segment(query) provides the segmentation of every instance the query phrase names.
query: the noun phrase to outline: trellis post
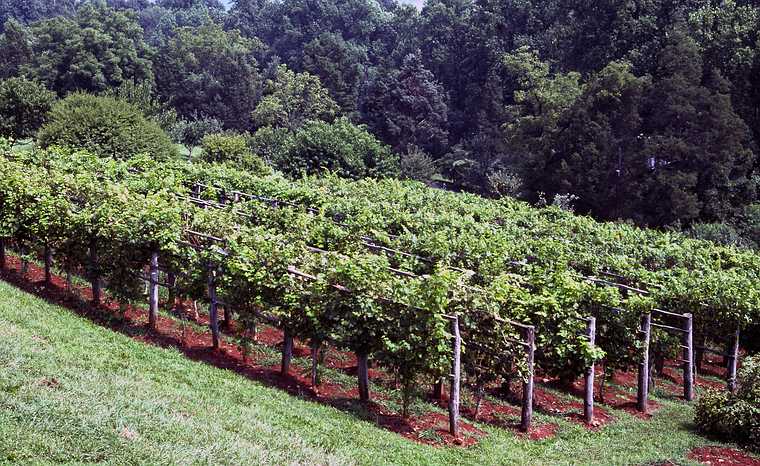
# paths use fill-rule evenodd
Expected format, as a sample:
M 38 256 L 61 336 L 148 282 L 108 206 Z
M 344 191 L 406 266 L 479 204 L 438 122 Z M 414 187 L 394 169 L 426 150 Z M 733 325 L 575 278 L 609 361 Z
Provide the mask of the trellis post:
M 214 349 L 219 349 L 219 337 L 218 314 L 218 305 L 216 289 L 216 270 L 209 265 L 208 272 L 208 292 L 210 301 L 209 316 L 210 321 L 209 323 L 212 334 L 212 345 Z
M 688 401 L 692 401 L 694 398 L 694 384 L 693 345 L 693 317 L 691 313 L 684 314 L 684 320 L 683 353 L 683 370 L 684 392 L 684 398 Z
M 293 337 L 287 329 L 284 332 L 284 336 L 282 352 L 281 369 L 281 375 L 287 375 L 289 370 L 290 363 L 292 358 L 293 346 Z
M 642 316 L 640 332 L 642 336 L 642 353 L 639 365 L 638 380 L 637 403 L 637 408 L 640 412 L 647 413 L 648 409 L 649 375 L 649 351 L 651 328 L 651 322 L 652 314 L 648 313 Z
M 737 328 L 732 336 L 732 346 L 729 355 L 729 361 L 727 373 L 727 383 L 729 391 L 735 392 L 737 384 L 737 369 L 739 353 L 740 332 L 740 328 L 737 324 Z
M 94 306 L 99 306 L 101 302 L 101 288 L 99 268 L 98 261 L 97 242 L 93 239 L 90 244 L 89 252 L 90 258 L 91 274 L 92 301 Z
M 5 271 L 6 267 L 6 253 L 5 240 L 2 238 L 0 238 L 0 271 Z
M 159 269 L 158 260 L 159 256 L 157 252 L 153 252 L 151 258 L 149 276 L 149 327 L 154 330 L 157 328 L 157 321 L 159 301 L 159 294 L 158 273 Z
M 357 367 L 358 387 L 360 400 L 365 402 L 368 401 L 370 396 L 369 391 L 368 362 L 368 355 L 365 353 L 359 353 L 357 356 Z
M 594 389 L 595 365 L 593 360 L 586 372 L 585 379 L 584 415 L 587 423 L 592 423 L 594 416 Z M 595 344 L 596 325 L 596 321 L 595 317 L 589 317 L 588 319 L 586 333 L 590 344 L 593 348 Z
M 461 338 L 458 319 L 458 316 L 453 316 L 452 321 L 452 333 L 454 337 L 453 346 L 453 357 L 449 405 L 449 428 L 451 435 L 457 438 L 459 434 L 460 383 L 461 371 Z
M 520 430 L 523 432 L 528 432 L 532 423 L 533 405 L 534 375 L 535 336 L 535 326 L 527 326 L 524 331 L 526 347 L 526 364 L 528 372 L 528 378 L 523 382 L 522 407 Z
M 46 286 L 52 284 L 52 274 L 53 254 L 52 250 L 49 245 L 45 245 L 44 250 L 44 278 Z

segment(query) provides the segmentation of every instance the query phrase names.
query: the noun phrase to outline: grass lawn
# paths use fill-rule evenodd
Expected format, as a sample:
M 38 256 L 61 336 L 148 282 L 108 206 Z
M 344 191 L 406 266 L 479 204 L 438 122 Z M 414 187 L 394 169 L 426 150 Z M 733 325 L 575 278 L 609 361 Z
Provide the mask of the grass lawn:
M 189 360 L 176 350 L 150 346 L 97 325 L 65 308 L 57 307 L 0 281 L 0 463 L 17 464 L 73 463 L 150 464 L 502 464 L 642 464 L 668 460 L 681 464 L 692 464 L 685 456 L 691 448 L 715 443 L 693 433 L 691 406 L 678 401 L 658 399 L 663 406 L 648 422 L 614 409 L 617 421 L 595 433 L 561 418 L 550 418 L 560 426 L 556 438 L 540 441 L 526 440 L 509 431 L 477 423 L 477 427 L 489 433 L 478 445 L 470 448 L 422 446 L 337 409 L 311 402 L 250 380 L 235 373 Z

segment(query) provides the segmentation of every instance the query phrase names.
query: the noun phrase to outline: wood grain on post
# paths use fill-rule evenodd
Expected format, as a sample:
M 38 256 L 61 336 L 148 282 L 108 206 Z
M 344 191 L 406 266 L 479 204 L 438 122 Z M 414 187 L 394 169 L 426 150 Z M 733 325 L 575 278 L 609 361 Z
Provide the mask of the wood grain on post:
M 684 315 L 685 319 L 684 329 L 685 331 L 683 338 L 683 370 L 684 392 L 684 398 L 688 401 L 692 401 L 694 398 L 694 384 L 693 343 L 693 315 L 689 313 Z
M 149 327 L 154 330 L 157 328 L 157 322 L 159 298 L 158 269 L 158 253 L 154 252 L 151 256 L 149 279 Z
M 585 376 L 584 411 L 584 416 L 587 423 L 592 423 L 594 416 L 594 389 L 595 365 L 593 361 L 587 370 Z M 588 320 L 586 332 L 590 345 L 594 347 L 595 343 L 596 325 L 596 321 L 595 317 L 590 317 Z
M 219 349 L 219 337 L 218 314 L 218 304 L 216 290 L 216 280 L 215 271 L 209 266 L 208 275 L 208 291 L 210 302 L 209 317 L 210 321 L 209 323 L 212 334 L 212 345 L 214 349 Z
M 729 361 L 727 375 L 727 383 L 729 391 L 733 393 L 737 387 L 737 369 L 739 354 L 740 332 L 740 328 L 738 325 L 732 337 L 732 347 L 729 353 Z
M 281 365 L 281 375 L 287 375 L 289 370 L 290 363 L 292 358 L 293 346 L 293 338 L 289 331 L 285 329 L 283 343 Z
M 641 319 L 642 348 L 641 360 L 639 364 L 637 400 L 637 408 L 639 412 L 648 413 L 649 372 L 649 350 L 651 330 L 651 313 L 646 313 Z
M 459 436 L 459 416 L 461 365 L 461 338 L 458 321 L 458 317 L 454 316 L 452 320 L 452 333 L 454 337 L 453 348 L 453 358 L 449 405 L 449 420 L 450 434 L 456 438 Z
M 91 277 L 92 299 L 93 305 L 99 306 L 101 302 L 101 287 L 99 270 L 97 244 L 95 240 L 91 240 L 89 251 L 90 259 L 90 263 L 92 271 Z
M 526 350 L 526 364 L 528 372 L 528 378 L 523 382 L 522 407 L 520 430 L 523 432 L 528 432 L 532 423 L 533 407 L 534 373 L 535 337 L 535 326 L 527 326 L 524 331 L 525 341 L 527 345 Z
M 370 396 L 369 391 L 368 364 L 368 354 L 357 354 L 357 366 L 358 388 L 360 400 L 364 402 L 369 401 Z

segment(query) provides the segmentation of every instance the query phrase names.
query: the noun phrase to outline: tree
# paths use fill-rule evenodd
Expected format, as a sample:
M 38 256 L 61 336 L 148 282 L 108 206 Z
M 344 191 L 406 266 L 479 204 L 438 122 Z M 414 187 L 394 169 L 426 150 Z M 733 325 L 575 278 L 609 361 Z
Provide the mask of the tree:
M 390 70 L 380 75 L 371 86 L 362 105 L 362 115 L 374 134 L 393 147 L 396 152 L 405 152 L 413 146 L 419 147 L 434 157 L 440 157 L 445 151 L 448 141 L 448 109 L 444 90 L 436 81 L 431 72 L 424 68 L 417 55 L 408 55 L 399 71 Z
M 283 158 L 274 161 L 276 166 L 285 173 L 294 176 L 332 171 L 341 176 L 355 179 L 367 177 L 393 176 L 398 174 L 398 158 L 389 147 L 379 141 L 363 127 L 354 125 L 345 118 L 340 118 L 332 123 L 316 120 L 309 121 L 298 131 L 293 136 L 292 142 L 288 144 L 288 150 Z
M 109 157 L 117 159 L 128 159 L 139 154 L 147 154 L 157 160 L 167 160 L 179 156 L 176 149 L 167 135 L 155 122 L 149 120 L 132 104 L 112 98 L 79 93 L 74 93 L 54 105 L 47 122 L 40 130 L 38 137 L 40 145 L 44 147 L 55 145 L 87 150 L 102 157 Z
M 264 96 L 253 112 L 252 117 L 256 127 L 270 126 L 286 128 L 290 131 L 295 131 L 302 127 L 308 120 L 320 120 L 331 121 L 338 112 L 338 106 L 332 99 L 326 89 L 322 87 L 319 78 L 308 73 L 296 73 L 290 70 L 284 65 L 280 65 L 277 69 L 273 79 L 267 81 Z
M 644 147 L 652 172 L 648 180 L 641 210 L 652 225 L 666 225 L 678 221 L 688 223 L 698 219 L 711 222 L 724 220 L 735 214 L 737 208 L 750 202 L 755 197 L 754 184 L 749 177 L 757 159 L 750 149 L 752 142 L 748 127 L 734 111 L 722 77 L 716 72 L 705 74 L 697 47 L 693 40 L 677 30 L 670 37 L 667 45 L 659 57 L 659 65 L 651 91 L 647 97 L 644 131 L 647 136 Z
M 0 38 L 0 63 L 4 64 L 0 71 L 0 78 L 5 78 L 18 76 L 22 67 L 30 61 L 32 55 L 31 40 L 25 27 L 14 19 L 9 19 L 5 24 L 4 31 Z
M 169 131 L 174 141 L 184 146 L 188 152 L 188 159 L 192 161 L 193 150 L 201 143 L 205 136 L 209 134 L 218 133 L 222 131 L 222 123 L 218 120 L 214 118 L 203 116 L 198 116 L 196 113 L 191 120 L 180 120 L 175 123 Z
M 161 98 L 171 101 L 182 118 L 191 119 L 196 112 L 221 121 L 225 128 L 242 130 L 249 129 L 251 114 L 261 95 L 261 82 L 254 53 L 259 46 L 256 41 L 243 38 L 237 31 L 225 31 L 218 25 L 210 22 L 198 27 L 186 27 L 175 30 L 174 35 L 160 49 L 154 62 L 158 93 Z
M 13 19 L 22 24 L 26 25 L 37 21 L 62 15 L 73 15 L 80 0 L 58 0 L 54 1 L 46 0 L 0 0 L 0 24 L 5 24 L 9 19 Z
M 305 71 L 318 77 L 321 83 L 325 86 L 344 114 L 351 114 L 357 111 L 359 89 L 364 73 L 364 64 L 367 60 L 366 49 L 345 41 L 339 34 L 331 33 L 324 33 L 305 45 L 303 54 L 302 67 Z
M 43 124 L 55 99 L 55 94 L 50 91 L 40 84 L 35 82 L 29 81 L 24 78 L 12 78 L 0 81 L 0 134 L 8 138 L 12 145 L 19 140 L 32 137 Z
M 248 145 L 247 135 L 218 133 L 216 134 L 207 134 L 202 141 L 202 158 L 204 161 L 217 163 L 230 163 L 241 168 L 247 172 L 259 175 L 265 175 L 271 173 L 271 169 L 266 165 L 262 159 L 253 153 Z
M 58 17 L 33 24 L 29 29 L 33 40 L 33 57 L 26 70 L 27 74 L 43 83 L 61 96 L 74 91 L 101 92 L 113 87 L 117 87 L 127 81 L 149 81 L 153 79 L 150 60 L 151 51 L 143 39 L 143 32 L 133 11 L 116 11 L 102 4 L 88 3 L 78 9 L 75 17 Z

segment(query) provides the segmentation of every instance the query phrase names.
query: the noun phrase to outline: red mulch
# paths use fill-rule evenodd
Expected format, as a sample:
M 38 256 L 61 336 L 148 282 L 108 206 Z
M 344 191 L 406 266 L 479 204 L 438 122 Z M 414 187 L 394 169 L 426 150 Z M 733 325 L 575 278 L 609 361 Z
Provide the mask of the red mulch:
M 760 466 L 760 459 L 751 456 L 737 449 L 718 447 L 698 447 L 689 452 L 687 456 L 689 459 L 694 460 L 706 465 L 739 466 Z

